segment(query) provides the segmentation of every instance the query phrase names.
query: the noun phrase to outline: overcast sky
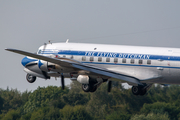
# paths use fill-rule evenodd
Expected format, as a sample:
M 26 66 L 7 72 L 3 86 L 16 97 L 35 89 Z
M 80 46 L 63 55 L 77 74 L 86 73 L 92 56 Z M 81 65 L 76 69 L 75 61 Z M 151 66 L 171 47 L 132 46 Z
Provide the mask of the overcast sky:
M 46 86 L 51 85 L 60 86 L 60 79 L 56 80 L 53 78 L 47 81 L 38 78 L 35 83 L 31 84 L 26 81 L 26 74 L 23 70 L 23 66 L 21 65 L 21 61 L 24 56 L 5 51 L 4 48 L 13 48 L 25 50 L 31 52 L 36 52 L 39 47 L 49 40 L 53 42 L 65 42 L 67 38 L 71 42 L 96 43 L 108 44 L 131 45 L 148 46 L 171 47 L 180 47 L 180 1 L 178 0 L 130 0 L 78 0 L 50 0 L 15 0 L 0 0 L 0 54 L 1 58 L 0 61 L 1 65 L 0 73 L 1 77 L 0 82 L 0 88 L 6 89 L 7 87 L 15 89 L 16 88 L 21 91 L 30 90 L 34 90 L 39 86 Z M 70 80 L 66 79 L 66 84 L 70 84 Z

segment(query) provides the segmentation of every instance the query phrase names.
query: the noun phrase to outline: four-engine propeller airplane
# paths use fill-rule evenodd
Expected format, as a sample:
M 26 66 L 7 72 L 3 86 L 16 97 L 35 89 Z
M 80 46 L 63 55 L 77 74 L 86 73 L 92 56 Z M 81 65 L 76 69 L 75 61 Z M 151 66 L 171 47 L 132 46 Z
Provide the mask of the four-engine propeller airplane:
M 113 45 L 96 44 L 74 43 L 52 43 L 41 46 L 38 50 L 37 54 L 15 49 L 6 49 L 6 50 L 27 56 L 22 59 L 22 64 L 25 68 L 24 70 L 27 74 L 26 78 L 28 82 L 33 83 L 36 79 L 38 77 L 45 79 L 50 79 L 50 77 L 61 77 L 62 87 L 64 90 L 64 78 L 69 78 L 72 80 L 76 80 L 82 84 L 82 89 L 86 92 L 94 92 L 98 87 L 102 83 L 108 81 L 108 91 L 110 91 L 111 85 L 111 81 L 119 81 L 123 83 L 127 83 L 132 86 L 132 93 L 135 95 L 142 95 L 146 94 L 147 90 L 151 87 L 153 83 L 166 84 L 180 84 L 180 49 L 176 48 L 170 48 L 148 47 L 133 46 Z

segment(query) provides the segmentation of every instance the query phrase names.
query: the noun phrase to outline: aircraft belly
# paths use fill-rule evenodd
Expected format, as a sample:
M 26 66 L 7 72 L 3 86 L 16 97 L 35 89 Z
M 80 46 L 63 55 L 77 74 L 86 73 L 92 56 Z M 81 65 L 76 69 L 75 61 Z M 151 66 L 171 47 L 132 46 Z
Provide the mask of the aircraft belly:
M 160 70 L 157 68 L 155 71 L 157 72 L 159 76 L 162 76 L 158 79 L 154 79 L 146 81 L 141 81 L 144 83 L 152 83 L 167 84 L 180 84 L 180 76 L 179 72 L 180 74 L 180 69 L 168 68 L 164 68 Z
M 97 66 L 108 69 L 109 70 L 114 71 L 118 73 L 123 73 L 125 75 L 129 75 L 137 78 L 143 83 L 152 83 L 169 84 L 180 84 L 180 69 L 166 68 L 160 69 L 157 67 L 151 67 L 137 66 L 133 66 L 117 65 L 108 65 L 100 64 L 96 64 L 96 66 Z M 145 80 L 149 78 L 158 78 L 156 79 Z M 112 79 L 117 81 L 119 79 Z
M 166 82 L 168 84 L 180 84 L 180 69 L 171 68 L 167 69 L 169 68 L 165 69 L 162 71 L 163 78 L 163 82 Z

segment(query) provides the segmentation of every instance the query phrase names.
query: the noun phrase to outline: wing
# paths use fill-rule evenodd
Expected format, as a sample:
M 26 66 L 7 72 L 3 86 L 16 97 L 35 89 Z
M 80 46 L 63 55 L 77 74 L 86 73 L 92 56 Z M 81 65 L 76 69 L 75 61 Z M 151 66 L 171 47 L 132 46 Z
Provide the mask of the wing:
M 85 64 L 82 63 L 75 60 L 70 59 L 66 58 L 53 58 L 46 56 L 41 55 L 28 52 L 20 50 L 14 49 L 5 49 L 5 50 L 17 53 L 22 55 L 29 56 L 34 58 L 39 59 L 53 63 L 58 64 L 63 67 L 67 67 L 76 68 L 83 70 L 84 70 L 97 74 L 113 78 L 125 81 L 126 82 L 135 84 L 139 85 L 143 85 L 142 84 L 141 82 L 138 81 L 140 80 L 132 76 L 126 75 L 122 73 L 122 74 L 118 72 L 119 73 L 109 70 L 108 70 L 104 68 L 97 67 Z

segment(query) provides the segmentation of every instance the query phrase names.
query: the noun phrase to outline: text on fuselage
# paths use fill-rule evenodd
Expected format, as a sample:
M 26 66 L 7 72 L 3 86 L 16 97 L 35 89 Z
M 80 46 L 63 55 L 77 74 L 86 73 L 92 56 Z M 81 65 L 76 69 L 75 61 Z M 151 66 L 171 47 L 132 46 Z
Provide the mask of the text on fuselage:
M 133 54 L 119 53 L 104 52 L 85 52 L 85 56 L 89 56 L 100 57 L 114 57 L 115 59 L 115 57 L 119 58 L 123 58 L 136 59 L 150 59 L 150 55 L 140 54 Z

